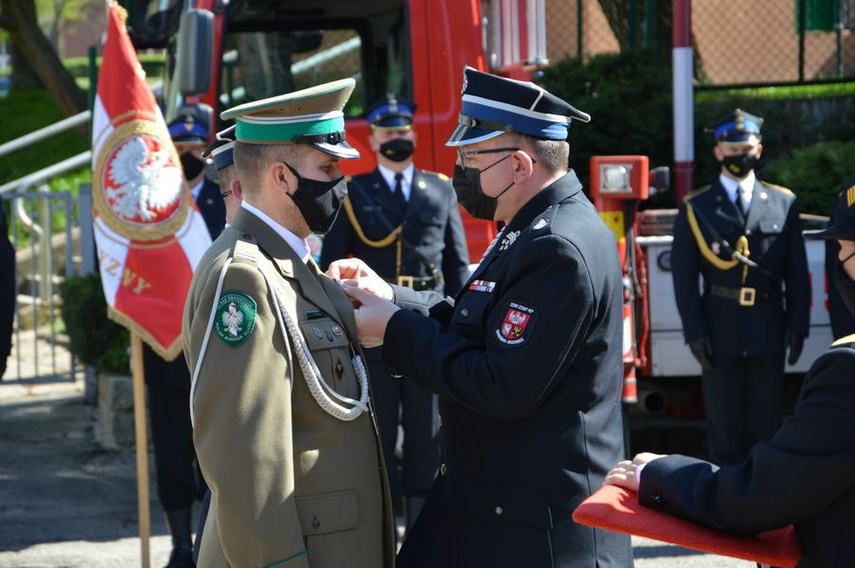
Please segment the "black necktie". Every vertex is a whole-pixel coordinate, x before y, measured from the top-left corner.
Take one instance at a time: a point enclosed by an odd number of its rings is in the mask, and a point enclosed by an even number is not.
[[[737,208],[743,216],[743,217],[747,216],[747,209],[744,202],[743,196],[744,192],[743,188],[740,185],[737,190],[737,194],[735,202]]]
[[[406,199],[404,195],[402,184],[403,175],[400,171],[395,174],[395,189],[394,187],[395,196],[402,210],[406,208]]]

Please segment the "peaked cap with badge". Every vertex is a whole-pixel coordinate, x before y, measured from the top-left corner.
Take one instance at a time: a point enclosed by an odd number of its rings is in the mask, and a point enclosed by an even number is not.
[[[206,104],[199,103],[181,107],[174,118],[169,123],[168,128],[169,134],[174,143],[191,144],[208,144],[213,113],[212,108]]]
[[[729,115],[719,121],[714,125],[705,129],[706,132],[713,133],[716,141],[721,143],[730,144],[748,144],[755,145],[759,143],[762,138],[760,132],[764,119],[737,108]]]
[[[833,214],[833,222],[824,229],[816,231],[804,232],[804,238],[812,240],[842,240],[855,241],[855,185],[852,185],[842,192],[836,202]],[[850,183],[855,183],[855,176],[850,181]]]
[[[591,121],[591,116],[533,83],[506,78],[482,72],[467,66],[464,70],[464,83],[459,124],[446,142],[446,146],[461,146],[491,139],[505,132],[515,132],[547,140],[567,140],[572,120],[587,122]]]
[[[355,80],[348,78],[319,85],[291,93],[242,104],[220,113],[223,120],[235,120],[235,137],[238,142],[253,144],[278,144],[299,143],[310,144],[318,150],[333,156],[346,159],[359,159],[359,152],[346,142],[344,115],[343,109],[355,86]]]
[[[393,93],[387,93],[384,97],[374,103],[369,110],[367,116],[367,121],[372,129],[384,129],[403,130],[411,128],[413,123],[413,118],[416,108],[415,104]]]
[[[216,134],[215,138],[205,149],[202,153],[202,157],[206,158],[210,157],[213,161],[216,170],[219,171],[233,164],[233,152],[235,141],[235,132],[236,126],[232,125]]]

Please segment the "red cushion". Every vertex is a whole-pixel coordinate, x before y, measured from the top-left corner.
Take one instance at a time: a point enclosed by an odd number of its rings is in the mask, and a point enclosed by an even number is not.
[[[573,514],[573,520],[581,524],[640,536],[671,543],[687,548],[756,562],[782,568],[795,568],[799,562],[801,551],[792,525],[751,536],[734,535],[722,532],[687,521],[639,504],[637,494],[615,486],[605,485],[580,504]]]

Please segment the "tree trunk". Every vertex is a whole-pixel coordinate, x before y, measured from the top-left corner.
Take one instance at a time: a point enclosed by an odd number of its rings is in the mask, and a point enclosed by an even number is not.
[[[29,67],[54,98],[62,111],[69,116],[87,110],[88,106],[86,93],[78,87],[73,77],[63,65],[55,49],[42,32],[38,25],[34,0],[0,0],[0,26],[9,32],[11,42],[14,46],[13,57],[23,57]],[[13,83],[12,89],[19,87]]]
[[[634,47],[640,47],[644,45],[646,6],[650,0],[597,0],[618,42],[622,51]],[[673,0],[652,0],[654,4],[655,21],[649,23],[652,27],[652,38],[653,46],[660,50],[670,49],[673,44]],[[636,2],[636,12],[638,16],[637,29],[637,46],[629,46],[629,23],[630,5],[632,1]],[[694,72],[696,80],[703,81],[706,77],[703,62],[698,51],[694,49]],[[692,39],[694,45],[694,33]]]

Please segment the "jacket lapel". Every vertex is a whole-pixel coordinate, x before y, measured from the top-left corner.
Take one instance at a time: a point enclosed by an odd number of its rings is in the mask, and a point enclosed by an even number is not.
[[[318,277],[297,255],[295,251],[270,227],[263,221],[251,213],[239,207],[233,219],[232,225],[238,230],[247,232],[255,238],[259,247],[270,260],[283,277],[299,286],[303,298],[338,321],[343,324],[335,309],[331,300],[322,286]],[[302,313],[297,316],[302,317]]]
[[[414,172],[410,195],[406,207],[404,217],[406,218],[418,213],[421,209],[423,204],[427,198],[426,194],[427,190],[427,184],[420,172],[416,169]]]
[[[376,168],[370,179],[370,185],[367,189],[370,196],[376,204],[380,206],[385,216],[394,224],[402,218],[402,211],[393,192],[393,188],[389,187],[380,173]]]
[[[751,202],[746,223],[746,229],[752,230],[756,229],[760,222],[765,216],[769,209],[769,197],[767,188],[758,181],[756,179],[753,189]]]

